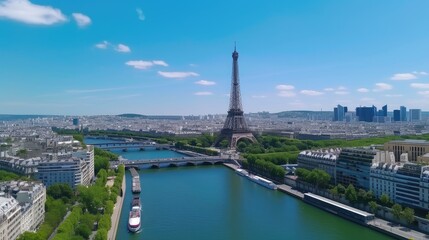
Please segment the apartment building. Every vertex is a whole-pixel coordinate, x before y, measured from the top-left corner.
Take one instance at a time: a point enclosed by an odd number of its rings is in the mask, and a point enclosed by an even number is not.
[[[298,167],[303,168],[310,170],[317,169],[321,169],[325,171],[332,176],[331,179],[332,182],[335,182],[336,174],[336,162],[339,155],[342,149],[336,148],[331,149],[308,150],[300,152],[297,159]]]
[[[44,206],[46,199],[46,189],[42,183],[18,181],[12,181],[8,182],[0,182],[0,240],[14,240],[21,234],[26,231],[34,231],[43,222],[45,210]]]

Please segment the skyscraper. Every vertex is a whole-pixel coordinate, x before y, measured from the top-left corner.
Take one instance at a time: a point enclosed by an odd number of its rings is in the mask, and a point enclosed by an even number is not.
[[[407,114],[406,107],[402,106],[400,106],[400,121],[407,121]]]
[[[394,110],[393,113],[393,118],[395,122],[397,121],[401,121],[400,114],[400,110]]]
[[[387,105],[386,105],[382,107],[382,112],[384,117],[387,117]]]
[[[356,109],[356,113],[358,117],[359,121],[372,122],[373,122],[374,116],[376,116],[377,110],[378,109],[374,106],[370,107],[357,107]]]
[[[347,107],[344,107],[340,105],[336,105],[338,106],[334,108],[334,116],[333,121],[344,121],[344,117],[346,112],[347,112]]]
[[[420,121],[421,119],[421,109],[410,109],[409,112],[409,119],[411,122]]]

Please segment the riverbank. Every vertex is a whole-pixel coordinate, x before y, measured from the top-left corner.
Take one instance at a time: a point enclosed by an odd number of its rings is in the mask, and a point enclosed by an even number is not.
[[[115,240],[116,238],[117,231],[118,227],[124,200],[126,191],[126,179],[124,174],[122,182],[122,194],[118,195],[116,203],[112,214],[111,219],[112,226],[108,233],[108,240]]]
[[[375,218],[375,219],[367,224],[361,224],[361,225],[382,233],[388,235],[397,239],[429,239],[429,235],[398,225],[379,218]],[[305,194],[301,192],[292,188],[291,186],[283,184],[276,185],[280,191],[292,196],[298,199],[303,200]],[[224,163],[223,165],[235,171],[239,167],[233,164],[228,163]]]

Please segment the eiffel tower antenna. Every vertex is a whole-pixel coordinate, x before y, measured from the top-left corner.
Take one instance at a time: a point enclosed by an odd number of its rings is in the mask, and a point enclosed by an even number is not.
[[[241,99],[239,78],[238,59],[239,54],[236,50],[236,43],[234,43],[234,52],[232,53],[233,63],[232,71],[231,90],[229,108],[228,114],[223,127],[214,145],[218,146],[221,141],[225,139],[229,141],[229,148],[234,149],[236,148],[238,140],[242,138],[246,138],[253,142],[256,142],[256,139],[248,127],[244,115]]]

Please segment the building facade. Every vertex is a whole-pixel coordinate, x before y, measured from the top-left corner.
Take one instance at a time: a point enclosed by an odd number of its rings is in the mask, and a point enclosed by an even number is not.
[[[78,158],[72,158],[65,160],[57,160],[41,161],[38,166],[38,171],[36,175],[37,179],[41,181],[48,187],[54,184],[59,183],[63,183],[68,184],[71,188],[75,188],[78,185],[88,185],[88,177],[89,169],[84,161]]]
[[[11,181],[9,182],[4,182],[0,183],[0,240],[13,240],[19,237],[19,235],[26,231],[35,231],[40,225],[44,219],[46,195],[46,189],[43,184],[33,182]]]
[[[400,163],[396,163],[394,157],[393,153],[390,152],[390,161],[382,162],[378,162],[374,163],[371,167],[370,174],[370,189],[373,193],[376,198],[380,198],[382,194],[387,194],[388,198],[394,201],[395,195],[395,184],[394,179],[397,171],[400,166]]]
[[[297,159],[298,167],[308,169],[308,170],[319,169],[326,171],[331,177],[331,181],[335,183],[336,173],[336,162],[341,150],[342,149],[322,149],[318,150],[308,150],[300,152]]]
[[[405,140],[397,140],[388,142],[384,144],[384,150],[389,151],[394,153],[395,157],[395,159],[399,160],[402,153],[407,153],[409,162],[417,162],[419,156],[422,156],[429,152],[429,142],[424,140],[417,140],[407,139]]]

